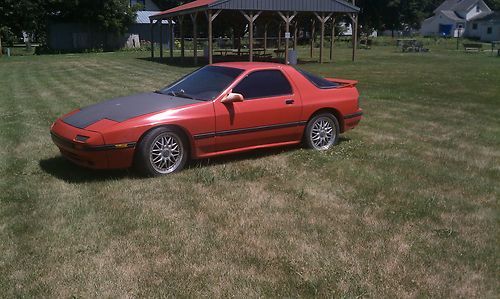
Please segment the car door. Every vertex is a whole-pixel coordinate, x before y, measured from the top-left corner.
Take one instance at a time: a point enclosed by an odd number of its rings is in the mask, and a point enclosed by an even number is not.
[[[300,95],[295,91],[286,75],[279,69],[268,69],[254,71],[248,74],[233,88],[232,92],[243,94],[244,102],[225,104],[219,101],[215,102],[216,125],[216,151],[224,151],[254,146],[295,141],[300,139],[302,132],[299,121],[301,116],[302,106]]]

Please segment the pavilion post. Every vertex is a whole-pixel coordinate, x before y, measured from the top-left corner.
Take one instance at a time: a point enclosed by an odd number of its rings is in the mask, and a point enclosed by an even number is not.
[[[315,33],[315,21],[313,18],[312,23],[311,31],[310,46],[310,58],[313,58],[314,51]]]
[[[286,28],[285,35],[286,33],[285,42],[285,64],[289,64],[289,50],[290,30],[290,25],[291,21],[295,18],[296,14],[296,12],[293,13],[295,14],[290,15],[289,11],[288,13],[287,11],[285,16],[282,12],[278,12],[278,13],[284,21],[285,23],[285,30]]]
[[[216,11],[218,12],[213,13],[211,9],[206,12],[206,15],[208,23],[208,58],[209,64],[213,64],[213,22],[218,15],[220,14],[221,10]]]
[[[353,43],[352,60],[354,63],[355,59],[357,47],[357,43],[358,27],[358,13],[353,13],[355,14],[349,15],[351,17],[353,25],[352,26],[352,41]],[[356,0],[352,0],[352,4],[355,5],[356,5]]]
[[[254,30],[253,29],[255,20],[260,16],[261,12],[254,13],[253,11],[248,13],[248,14],[242,10],[241,12],[245,18],[246,18],[249,23],[249,61],[252,62],[253,60],[253,45],[254,39],[253,34]]]
[[[174,39],[174,30],[173,19],[169,19],[168,21],[169,25],[169,46],[170,58],[173,59],[174,54],[173,52],[175,40]]]
[[[254,25],[253,20],[253,13],[254,12],[250,13],[249,28],[249,61],[252,62],[253,60],[253,29]]]
[[[353,33],[353,46],[352,61],[355,61],[356,54],[358,41],[357,42],[358,36],[358,13],[354,14],[354,18]]]
[[[324,43],[325,28],[324,15],[323,16],[323,17],[320,22],[321,22],[321,28],[320,45],[320,63],[323,63],[324,55],[323,57]]]
[[[284,54],[285,60],[285,64],[289,64],[289,44],[290,26],[289,14],[287,11],[285,21],[285,56]]]
[[[297,51],[298,45],[298,21],[296,21],[294,25],[294,50]]]
[[[267,22],[264,26],[264,40],[263,44],[264,50],[264,54],[266,54],[267,50],[267,40],[268,28],[268,24]]]
[[[332,62],[333,58],[333,51],[335,40],[335,29],[336,19],[334,16],[332,19],[332,29],[331,34],[330,51],[330,59]]]
[[[208,25],[208,60],[209,64],[212,64],[213,62],[213,40],[212,15],[212,11],[210,10],[207,11]]]
[[[197,45],[197,17],[198,13],[196,12],[190,15],[193,23],[193,48],[194,64],[196,65],[198,64]]]
[[[150,38],[151,42],[151,60],[154,60],[154,20],[150,19],[151,34]]]
[[[352,22],[352,61],[355,61],[357,46],[358,40],[357,42],[358,36],[358,13],[351,13],[353,14],[348,14]],[[354,0],[353,0],[353,4],[354,4]]]
[[[185,56],[185,42],[183,28],[184,27],[183,24],[184,17],[185,16],[181,15],[178,17],[179,25],[180,36],[181,52],[181,59],[184,60]]]
[[[160,37],[159,39],[160,45],[159,43],[160,55],[160,61],[163,62],[163,53],[164,55],[163,46],[163,32],[162,19],[160,19],[157,21],[159,24],[159,33]]]
[[[279,25],[278,36],[278,43],[277,48],[279,52],[281,49],[281,39],[282,35],[281,26],[282,25],[280,21]]]
[[[317,13],[315,13],[316,17],[317,17],[321,24],[321,28],[320,45],[320,63],[323,63],[324,61],[324,47],[325,27],[325,23],[328,21],[332,14],[331,13],[328,15],[326,17],[324,13],[321,14],[321,16]]]

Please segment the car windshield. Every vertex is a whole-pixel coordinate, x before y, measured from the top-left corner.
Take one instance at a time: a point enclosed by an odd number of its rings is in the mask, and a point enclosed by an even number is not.
[[[206,66],[184,77],[178,81],[163,89],[158,91],[158,93],[179,97],[187,98],[204,101],[210,101],[214,99],[222,93],[244,70],[229,67],[211,66]]]

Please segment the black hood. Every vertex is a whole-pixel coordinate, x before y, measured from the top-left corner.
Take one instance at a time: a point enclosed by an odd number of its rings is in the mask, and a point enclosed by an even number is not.
[[[118,122],[122,122],[135,117],[164,110],[200,103],[200,101],[176,97],[155,93],[140,94],[113,99],[94,105],[82,109],[76,113],[63,119],[64,122],[72,126],[83,129],[103,119],[112,120]]]

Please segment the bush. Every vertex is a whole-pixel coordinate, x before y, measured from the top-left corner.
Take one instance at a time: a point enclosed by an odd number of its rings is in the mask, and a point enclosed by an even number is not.
[[[12,32],[10,28],[6,27],[2,27],[0,28],[0,32],[2,43],[2,47],[12,47],[14,44],[16,40],[16,35]]]

